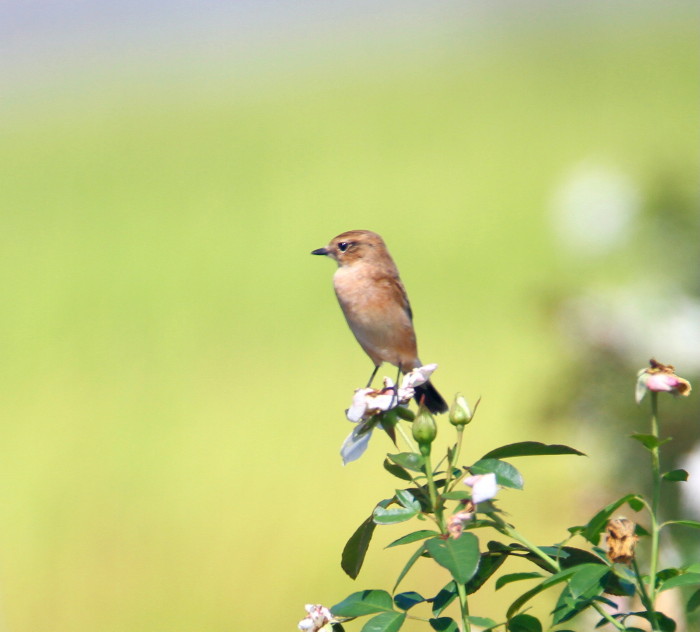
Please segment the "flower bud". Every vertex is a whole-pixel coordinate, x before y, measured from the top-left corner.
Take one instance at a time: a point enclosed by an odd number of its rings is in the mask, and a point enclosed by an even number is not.
[[[461,394],[457,394],[449,412],[449,420],[452,425],[457,426],[462,426],[467,424],[473,419],[473,414],[465,398]]]
[[[421,405],[412,426],[412,431],[413,437],[418,443],[422,452],[424,446],[429,446],[435,438],[437,433],[437,428],[435,420],[425,407]]]
[[[408,421],[413,421],[415,418],[415,414],[410,409],[403,406],[397,406],[394,410],[397,416],[402,419]]]

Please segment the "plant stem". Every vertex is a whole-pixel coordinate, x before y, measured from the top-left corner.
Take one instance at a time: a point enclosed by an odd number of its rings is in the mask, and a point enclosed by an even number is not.
[[[402,437],[406,443],[410,451],[417,452],[416,448],[411,439],[408,435],[403,427],[400,422],[396,424],[396,428],[398,429],[399,433]]]
[[[652,523],[651,538],[651,554],[649,576],[649,603],[652,627],[654,631],[659,629],[656,615],[655,606],[657,592],[656,581],[659,553],[659,537],[660,529],[658,521],[658,516],[660,500],[661,484],[659,449],[658,443],[659,435],[658,410],[658,392],[650,391],[651,409],[651,433],[657,440],[651,449],[652,485],[651,519]]]
[[[437,490],[434,482],[429,446],[427,446],[428,450],[420,450],[424,458],[424,464],[428,487],[429,494],[431,505],[439,527],[443,535],[448,534],[444,520],[443,512],[438,500]]]
[[[448,468],[445,479],[444,491],[450,491],[450,485],[452,480],[454,464],[458,462],[459,456],[461,449],[462,441],[464,430],[464,425],[456,426],[457,434],[457,440],[454,453],[452,459],[448,460]]]
[[[469,619],[468,621],[469,611],[467,597],[466,592],[465,585],[459,582],[456,582],[458,592],[458,596],[460,604],[460,609],[462,621],[464,632],[470,632],[471,629]]]
[[[612,625],[619,630],[625,631],[626,626],[621,623],[608,613],[599,603],[593,602],[593,606],[596,611],[605,619]]]
[[[498,530],[515,540],[526,547],[533,553],[539,557],[551,567],[551,572],[559,572],[561,569],[558,561],[548,555],[538,547],[530,542],[515,529],[506,523],[500,516],[494,514],[490,516],[498,525]]]

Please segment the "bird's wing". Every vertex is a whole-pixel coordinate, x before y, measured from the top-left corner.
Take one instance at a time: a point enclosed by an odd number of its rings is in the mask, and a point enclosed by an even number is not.
[[[392,278],[391,289],[398,304],[400,304],[408,316],[411,323],[413,319],[412,311],[405,288],[402,282],[398,276]]]

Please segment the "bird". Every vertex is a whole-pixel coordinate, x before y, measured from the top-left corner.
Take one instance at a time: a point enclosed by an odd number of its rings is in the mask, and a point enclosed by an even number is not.
[[[406,373],[423,365],[418,357],[412,310],[397,268],[381,236],[369,230],[351,230],[340,234],[333,238],[327,246],[313,250],[311,255],[325,255],[336,261],[338,266],[334,274],[333,281],[336,296],[348,324],[359,344],[375,365],[367,386],[369,388],[381,364],[387,362],[397,367],[400,373]],[[447,412],[448,405],[429,380],[415,388],[415,399],[427,407],[434,414]]]

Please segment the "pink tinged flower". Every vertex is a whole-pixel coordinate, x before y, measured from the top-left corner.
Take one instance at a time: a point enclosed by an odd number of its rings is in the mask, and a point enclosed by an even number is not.
[[[307,612],[307,616],[298,623],[298,628],[304,632],[317,632],[323,629],[326,625],[330,623],[333,618],[329,609],[319,604],[307,604],[305,608]]]
[[[688,381],[676,375],[673,365],[665,365],[653,359],[650,362],[650,367],[642,370],[638,374],[635,396],[637,403],[641,402],[647,391],[658,392],[669,392],[675,395],[689,396],[692,387]]]
[[[464,479],[464,483],[468,486],[472,488],[472,496],[471,500],[475,504],[493,499],[497,495],[498,487],[495,473],[486,473],[488,474],[468,476]]]
[[[460,537],[464,529],[465,524],[473,519],[474,515],[473,511],[464,510],[454,514],[449,518],[447,528],[450,535],[454,540]]]

